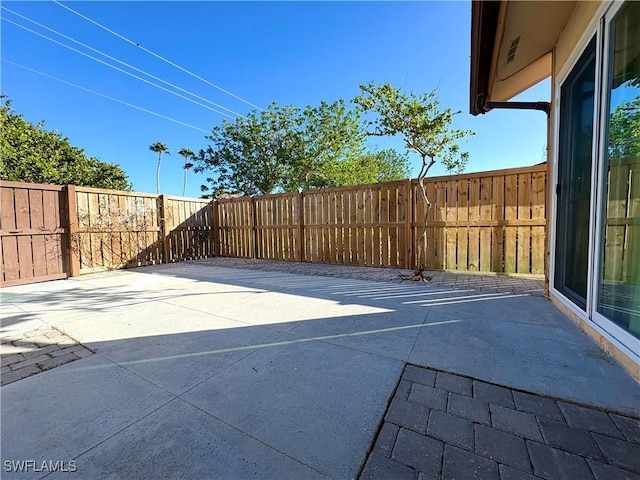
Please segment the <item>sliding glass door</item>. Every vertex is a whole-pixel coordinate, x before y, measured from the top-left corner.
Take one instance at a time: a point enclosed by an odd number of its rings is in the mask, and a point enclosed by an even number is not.
[[[592,38],[584,42],[580,55],[557,86],[559,96],[556,100],[558,107],[556,193],[551,284],[554,292],[579,315],[596,323],[604,334],[630,353],[631,357],[640,361],[640,1],[610,2],[600,10],[600,21],[592,27]]]
[[[560,108],[560,121],[558,163],[558,179],[556,188],[557,200],[554,287],[582,309],[586,309],[589,262],[590,214],[594,125],[595,83],[595,37],[586,49],[561,87]]]
[[[604,142],[602,150],[601,199],[599,210],[598,260],[599,268],[596,286],[597,294],[596,313],[613,322],[633,337],[640,338],[640,11],[640,2],[628,1],[613,14],[607,23],[608,28],[604,72],[604,96],[602,121]]]

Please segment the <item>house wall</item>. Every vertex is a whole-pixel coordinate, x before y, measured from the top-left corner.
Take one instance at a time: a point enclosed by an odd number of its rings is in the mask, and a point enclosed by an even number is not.
[[[596,14],[603,2],[597,1],[580,1],[575,4],[570,17],[565,26],[555,46],[555,58],[553,75],[554,79],[558,73],[563,70],[566,64],[572,59],[572,55],[576,47],[582,38],[590,23],[596,18]]]
[[[596,324],[588,320],[582,315],[577,314],[574,310],[570,309],[561,299],[552,293],[550,296],[552,303],[565,315],[569,318],[588,336],[606,352],[618,362],[636,381],[640,382],[640,364],[636,363],[633,359],[624,353],[622,349],[617,346],[615,340],[606,332]]]

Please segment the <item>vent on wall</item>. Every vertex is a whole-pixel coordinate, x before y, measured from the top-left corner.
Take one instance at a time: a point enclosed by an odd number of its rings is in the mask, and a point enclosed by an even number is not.
[[[516,55],[520,40],[520,37],[516,38],[510,42],[509,48],[507,54],[506,64],[508,64],[514,60]]]

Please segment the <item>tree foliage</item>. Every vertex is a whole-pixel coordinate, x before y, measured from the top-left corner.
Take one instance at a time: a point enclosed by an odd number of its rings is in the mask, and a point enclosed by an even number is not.
[[[215,127],[208,138],[212,143],[205,149],[200,151],[195,161],[195,172],[212,172],[207,180],[210,186],[203,186],[203,191],[210,191],[214,194],[227,193],[240,193],[248,195],[374,182],[380,180],[404,178],[408,175],[408,159],[385,151],[373,154],[364,154],[365,134],[357,111],[348,109],[344,101],[340,100],[332,103],[322,102],[316,107],[309,106],[304,109],[272,103],[266,110],[252,113]]]
[[[121,190],[130,190],[131,186],[125,172],[118,165],[104,162],[92,157],[87,157],[82,149],[71,145],[68,139],[57,132],[44,130],[44,121],[35,125],[28,122],[13,110],[8,100],[0,106],[0,180],[63,185],[67,184]]]
[[[424,94],[406,93],[390,84],[377,85],[373,82],[359,86],[362,93],[353,100],[365,113],[375,114],[375,118],[367,122],[368,134],[375,136],[401,136],[408,150],[416,153],[420,156],[422,163],[418,178],[422,198],[426,206],[422,233],[419,239],[418,269],[415,275],[423,279],[422,271],[426,267],[422,260],[426,246],[427,221],[431,203],[427,195],[424,180],[429,170],[439,159],[448,171],[459,173],[463,171],[468,161],[468,153],[460,151],[459,142],[475,132],[452,128],[453,116],[461,112],[454,112],[450,109],[441,109],[436,91]]]
[[[616,106],[610,118],[609,139],[609,155],[611,159],[622,159],[636,157],[640,157],[640,96],[636,96],[633,100],[621,103]]]
[[[468,153],[460,151],[458,142],[468,136],[475,133],[452,128],[453,116],[461,112],[454,112],[450,109],[441,109],[436,92],[421,94],[412,93],[407,94],[387,83],[379,86],[374,82],[364,85],[359,85],[362,94],[353,100],[364,112],[370,112],[376,115],[375,119],[367,122],[368,134],[374,136],[393,136],[400,135],[404,141],[407,149],[421,155],[423,166],[421,174],[425,173],[439,159],[448,171],[460,173],[464,170],[468,161]]]
[[[156,172],[156,189],[157,189],[156,193],[159,194],[160,192],[160,176],[161,162],[162,154],[164,153],[168,155],[170,154],[168,147],[162,142],[159,141],[149,146],[149,150],[153,151],[158,153],[158,158]]]
[[[183,148],[178,151],[178,154],[184,157],[184,163],[183,192],[182,196],[186,196],[187,176],[187,170],[193,167],[193,163],[191,163],[192,158],[193,160],[194,152],[187,148]]]
[[[408,155],[406,153],[400,154],[394,150],[389,149],[376,152],[365,153],[350,158],[337,164],[333,167],[329,167],[327,177],[331,179],[331,186],[347,186],[367,184],[405,179],[410,177],[410,168]]]

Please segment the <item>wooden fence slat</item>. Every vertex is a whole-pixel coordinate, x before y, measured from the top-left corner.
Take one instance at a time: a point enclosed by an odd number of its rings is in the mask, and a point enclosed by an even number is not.
[[[344,216],[344,199],[342,190],[335,193],[336,197],[335,211],[336,217],[336,253],[337,257],[336,260],[338,264],[345,264],[345,255],[344,251],[345,239]]]
[[[504,202],[505,194],[505,176],[493,176],[492,197],[492,220],[499,221],[505,218]],[[504,272],[504,226],[493,227],[492,238],[492,271],[497,273]]]
[[[442,255],[442,246],[439,251],[437,234],[438,230],[435,225],[437,210],[433,205],[427,210],[427,225],[426,240],[425,267],[432,269],[441,268],[440,259]],[[436,186],[435,182],[428,182],[425,186],[427,198],[431,203],[435,202],[437,197]],[[417,185],[418,189],[412,190],[414,193],[413,203],[415,208],[419,205],[421,206],[420,210],[423,211],[426,207],[423,201],[419,185]],[[418,235],[420,235],[422,228],[418,230],[412,230],[413,236],[411,240],[415,249],[417,249]],[[413,264],[410,268],[414,268],[418,267],[414,259]],[[423,213],[421,212],[418,218],[423,219]]]
[[[79,276],[81,267],[80,258],[79,233],[77,199],[76,189],[74,185],[68,185],[66,189],[68,220],[68,233],[69,263],[69,276]],[[32,195],[32,216],[35,212],[34,202],[37,206],[41,206],[41,202],[42,196],[40,195],[39,201],[33,202],[34,198]],[[34,258],[42,258],[37,253],[34,243]],[[36,268],[36,276],[40,275]],[[29,193],[35,193],[34,191]],[[33,216],[32,223],[33,225]]]
[[[400,266],[406,269],[410,269],[413,268],[413,253],[411,233],[411,226],[412,218],[411,214],[412,206],[412,184],[411,180],[406,180],[403,189],[403,202],[400,221],[404,222],[403,231],[403,238],[401,243],[401,247],[403,250],[404,263]]]
[[[329,222],[329,196],[330,192],[322,192],[321,196],[322,200],[321,209],[319,209],[319,213],[321,216],[321,223],[324,227],[321,229],[322,235],[322,239],[321,248],[322,250],[320,258],[322,263],[330,263],[330,230],[331,228]]]
[[[516,273],[517,251],[517,227],[505,227],[504,262],[504,271],[507,273]],[[505,220],[517,219],[517,203],[518,175],[507,175],[505,178],[505,195],[504,202]]]
[[[351,251],[350,254],[350,264],[354,265],[358,265],[358,233],[355,225],[357,222],[358,216],[357,211],[358,207],[357,202],[357,190],[352,189],[348,192],[349,210],[349,220],[350,226],[349,230]]]
[[[61,235],[52,234],[50,235],[45,235],[45,244],[47,271],[48,275],[62,274],[65,270]],[[61,225],[60,210],[60,191],[47,190],[43,190],[43,211],[46,231],[52,231],[56,229]]]
[[[485,272],[491,271],[491,258],[492,252],[491,248],[492,236],[492,229],[489,227],[479,227],[479,247],[480,251],[479,256],[479,270]],[[492,184],[491,178],[482,178],[480,181],[480,194],[479,217],[479,222],[491,221],[491,206]]]
[[[531,269],[531,227],[518,227],[517,232],[517,273],[529,273]],[[519,220],[527,220],[531,219],[531,185],[532,179],[530,173],[518,175],[518,188],[517,211],[517,216]]]
[[[373,200],[372,189],[368,188],[363,191],[363,221],[364,225],[363,230],[363,247],[364,251],[363,253],[364,265],[373,265],[373,226],[372,228],[373,220]]]
[[[31,241],[32,236],[19,236],[17,239],[18,255],[19,275],[21,279],[30,279],[34,277],[32,245]],[[16,216],[16,229],[21,230],[27,230],[31,229],[29,202],[28,191],[24,189],[16,189],[14,196]]]
[[[304,231],[303,227],[304,223],[303,197],[303,193],[299,192],[296,197],[295,208],[297,214],[296,221],[296,228],[297,236],[295,237],[296,241],[296,261],[305,261],[304,252]]]
[[[465,269],[469,271],[480,271],[480,231],[479,227],[468,227],[468,257],[467,264]],[[481,179],[476,178],[469,179],[468,214],[468,220],[479,222],[480,218],[479,211]]]
[[[33,257],[34,273],[34,278],[47,276],[45,239],[43,235],[31,235]],[[42,190],[29,189],[29,201],[31,221],[31,228],[40,230],[44,228],[43,195]]]
[[[631,221],[636,221],[640,219],[640,160],[636,156],[636,160],[629,167],[629,196],[628,213],[627,220],[631,222],[628,227],[626,256],[628,256],[625,260],[625,268],[623,271],[623,282],[628,283],[637,282],[640,277],[640,223],[632,223]]]
[[[446,232],[446,270],[455,270],[457,265],[457,228],[445,228]],[[451,179],[446,184],[446,222],[457,221],[457,180]]]
[[[447,218],[446,182],[438,182],[435,184],[437,189],[436,194],[436,204],[430,208],[434,209],[435,206],[435,215],[434,222],[439,221],[446,222]],[[437,260],[435,263],[435,268],[442,269],[446,268],[447,249],[446,236],[446,227],[443,226],[435,228],[436,245],[438,253]]]
[[[15,282],[19,280],[18,242],[16,237],[6,236],[2,236],[2,242],[3,264],[3,281],[7,283]],[[0,221],[3,231],[10,231],[16,229],[16,221],[14,197],[15,188],[2,188],[2,193],[0,196]]]
[[[395,228],[398,238],[396,242],[397,258],[395,266],[400,267],[407,268],[407,246],[409,243],[407,237],[407,210],[409,205],[407,203],[407,195],[410,193],[405,184],[403,185],[396,185],[396,219],[397,227]]]
[[[321,198],[319,193],[315,192],[309,199],[309,216],[312,226],[319,226],[318,211],[321,206]],[[313,262],[318,262],[320,261],[318,257],[321,229],[314,228],[310,230],[310,260]]]
[[[102,245],[100,233],[92,232],[88,234],[90,239],[92,264],[91,267],[98,267],[103,265]],[[100,228],[103,226],[99,223],[100,213],[98,201],[98,194],[92,194],[94,193],[88,195],[88,220],[89,226]]]
[[[457,227],[457,241],[456,264],[455,268],[458,270],[468,270],[468,236],[469,232],[467,227]],[[462,220],[467,221],[469,218],[469,181],[465,180],[458,180],[457,185],[457,206],[456,210],[457,214],[457,220]]]
[[[390,249],[389,266],[394,267],[403,266],[399,261],[399,250],[398,246],[399,234],[398,220],[399,210],[399,190],[397,185],[389,185],[388,190],[389,204],[390,208],[389,213],[389,222],[394,224],[396,224],[389,229],[389,237]]]
[[[623,260],[625,241],[626,226],[624,224],[620,225],[613,225],[609,222],[605,229],[605,249],[604,276],[605,280],[618,281],[622,281]],[[614,218],[622,218],[627,217],[628,183],[628,167],[624,164],[611,164],[609,168],[609,189],[607,205],[607,219]]]
[[[389,209],[390,209],[389,189],[381,186],[380,193],[380,212],[381,214],[380,218],[382,224],[388,224],[390,221]],[[390,251],[389,244],[390,238],[388,225],[381,228],[382,235],[381,250],[381,266],[389,266],[389,261]]]
[[[168,200],[165,195],[160,195],[159,200],[160,230],[160,239],[162,251],[162,259],[163,263],[168,263],[170,260],[170,243],[169,234],[171,227],[169,217],[169,211]]]

